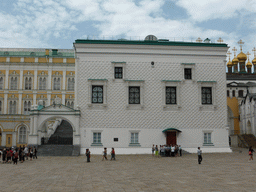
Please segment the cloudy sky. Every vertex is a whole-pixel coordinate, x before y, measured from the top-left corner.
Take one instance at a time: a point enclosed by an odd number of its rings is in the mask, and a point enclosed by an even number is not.
[[[256,38],[254,30],[256,29],[256,0],[148,0],[0,0],[0,47],[7,48],[71,48],[75,39],[92,38],[117,38],[138,39],[142,40],[147,35],[152,34],[160,38],[167,38],[171,40],[176,40],[195,41],[199,36],[201,39],[210,38],[214,43],[220,36],[232,49],[235,45],[239,49],[237,42],[241,39],[245,42],[243,52],[251,51],[256,44]]]

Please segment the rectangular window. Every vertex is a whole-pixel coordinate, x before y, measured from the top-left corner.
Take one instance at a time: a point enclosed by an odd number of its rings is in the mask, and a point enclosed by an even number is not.
[[[122,79],[123,77],[123,68],[121,67],[115,67],[115,79]]]
[[[238,97],[243,97],[243,90],[239,90],[238,93]]]
[[[32,88],[32,78],[25,78],[25,90],[31,90]]]
[[[103,86],[92,86],[92,103],[103,103]]]
[[[131,133],[131,142],[132,144],[136,144],[139,143],[138,134],[140,133]]]
[[[186,68],[185,67],[184,72],[185,77],[183,78],[188,79],[192,79],[192,69],[190,68]]]
[[[10,104],[9,109],[9,114],[16,114],[16,101],[10,101],[9,104]]]
[[[74,91],[74,88],[75,82],[74,78],[71,79],[70,77],[68,80],[68,91]]]
[[[93,135],[93,143],[101,143],[101,133],[99,132],[94,132]]]
[[[202,104],[205,105],[211,105],[212,103],[212,88],[210,87],[203,87],[201,88],[202,90],[201,89],[202,93],[201,91],[202,96]]]
[[[211,144],[212,143],[211,140],[211,133],[204,133],[204,143],[207,144]]]
[[[230,93],[228,89],[227,91],[227,96],[228,98]]]
[[[12,90],[16,90],[17,88],[17,82],[18,84],[17,79],[17,77],[11,77],[11,88]]]
[[[44,78],[39,78],[39,90],[46,90],[46,78],[42,77]]]
[[[3,81],[3,77],[1,77],[0,80],[0,89],[2,90],[4,86]]]
[[[166,104],[177,104],[176,99],[176,87],[166,87]]]
[[[129,104],[140,104],[140,87],[129,87]]]
[[[54,84],[53,89],[56,90],[60,90],[60,86],[61,82],[60,83],[60,78],[54,78]]]

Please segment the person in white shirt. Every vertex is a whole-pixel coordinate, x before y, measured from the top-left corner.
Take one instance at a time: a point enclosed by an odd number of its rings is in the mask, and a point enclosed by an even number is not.
[[[199,146],[197,151],[198,157],[198,164],[201,164],[202,160],[202,151]]]
[[[171,156],[174,157],[175,149],[174,145],[172,145],[171,148]]]

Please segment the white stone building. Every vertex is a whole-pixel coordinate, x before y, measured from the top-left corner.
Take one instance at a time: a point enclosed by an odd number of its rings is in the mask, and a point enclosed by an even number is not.
[[[226,44],[202,43],[183,42],[155,41],[76,40],[74,44],[76,59],[75,70],[76,74],[75,104],[81,110],[80,124],[81,154],[89,147],[92,153],[102,153],[103,147],[115,147],[118,154],[144,153],[151,153],[151,145],[176,144],[180,145],[189,152],[195,152],[198,146],[202,147],[204,152],[230,152],[228,141],[226,86],[226,74],[225,65],[226,53],[228,48]]]

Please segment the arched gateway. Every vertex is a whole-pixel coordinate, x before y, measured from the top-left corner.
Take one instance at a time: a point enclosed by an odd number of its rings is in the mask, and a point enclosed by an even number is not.
[[[80,152],[80,131],[79,124],[80,110],[75,110],[64,105],[60,104],[55,104],[44,108],[42,107],[37,107],[31,110],[30,117],[30,124],[31,132],[28,138],[28,145],[35,145],[39,146],[46,145],[58,145],[60,148],[60,145],[69,145],[73,148],[77,148],[75,150]]]

